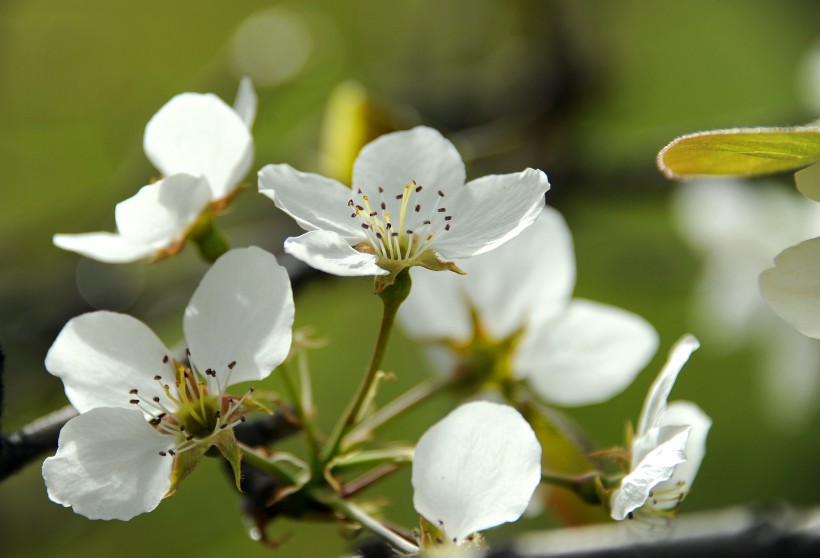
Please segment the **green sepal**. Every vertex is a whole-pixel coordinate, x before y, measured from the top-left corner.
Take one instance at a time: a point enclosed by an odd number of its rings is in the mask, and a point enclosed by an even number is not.
[[[462,270],[453,262],[441,260],[432,250],[427,250],[416,257],[414,264],[435,271],[451,271],[461,275],[466,275],[467,273]]]
[[[198,445],[186,451],[175,455],[172,470],[171,481],[171,485],[165,496],[167,498],[175,493],[183,479],[192,473],[198,464],[205,456],[210,446]]]
[[[236,487],[241,493],[241,462],[242,454],[237,442],[235,434],[232,428],[225,428],[213,439],[212,443],[219,451],[224,458],[228,461],[232,468]]]
[[[686,135],[674,140],[659,152],[657,160],[658,167],[669,178],[683,178],[708,175],[730,175],[747,177],[796,170],[820,160],[820,127],[814,126],[775,128],[742,128],[702,132]]]

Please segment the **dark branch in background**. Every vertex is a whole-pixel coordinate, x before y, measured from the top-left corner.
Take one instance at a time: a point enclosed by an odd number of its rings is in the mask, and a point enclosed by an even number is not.
[[[557,530],[528,534],[505,546],[490,550],[483,558],[654,558],[733,557],[756,558],[772,557],[783,558],[815,558],[820,555],[820,508],[796,510],[780,506],[773,509],[729,509],[716,512],[706,512],[683,516],[670,527],[650,526],[633,523],[608,524]],[[368,540],[358,548],[362,558],[385,558],[394,556],[382,542]]]
[[[7,435],[2,434],[3,402],[3,371],[4,355],[0,348],[0,482],[18,472],[24,467],[46,453],[53,453],[57,447],[59,432],[68,420],[78,414],[70,405],[38,419],[18,430]],[[284,421],[277,414],[240,425],[235,430],[240,441],[250,445],[267,445],[295,431],[288,431]],[[298,262],[288,268],[294,292],[311,282],[326,275]],[[294,428],[292,423],[289,428]]]

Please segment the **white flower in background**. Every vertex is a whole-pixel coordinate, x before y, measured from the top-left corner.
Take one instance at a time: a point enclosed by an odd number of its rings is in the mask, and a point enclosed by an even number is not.
[[[445,534],[449,542],[461,545],[474,533],[508,522],[516,521],[524,512],[541,478],[541,448],[531,427],[515,408],[482,400],[462,405],[430,428],[420,439],[415,450],[412,471],[413,499],[415,510]]]
[[[495,357],[510,358],[511,372],[518,378],[526,378],[539,395],[548,401],[563,405],[583,405],[607,400],[623,390],[652,357],[658,345],[657,335],[651,325],[635,314],[607,305],[571,297],[575,282],[575,264],[571,235],[560,213],[547,206],[534,224],[516,238],[490,253],[456,264],[469,273],[465,276],[450,274],[413,274],[413,290],[399,311],[399,320],[410,335],[421,340],[447,343],[463,357],[482,345],[489,345],[489,352],[500,351]]]
[[[57,454],[44,462],[43,473],[50,499],[92,519],[127,519],[155,508],[172,486],[171,478],[175,460],[190,450],[204,451],[241,419],[247,395],[234,398],[225,391],[235,383],[263,379],[286,358],[290,345],[294,309],[288,275],[272,255],[256,247],[228,251],[206,273],[187,306],[183,324],[189,352],[190,367],[173,359],[169,350],[146,325],[128,315],[102,311],[84,314],[69,321],[53,343],[45,362],[47,370],[62,379],[68,399],[81,414],[67,423],[61,432]]]
[[[335,181],[318,175],[302,173],[285,164],[265,166],[259,173],[259,189],[308,232],[285,242],[285,251],[320,271],[345,276],[387,276],[384,280],[386,285],[404,268],[416,265],[437,269],[449,268],[446,261],[473,256],[491,250],[509,240],[531,224],[541,210],[549,184],[543,172],[531,169],[515,174],[485,176],[465,184],[465,167],[454,146],[433,129],[419,126],[411,130],[387,134],[366,145],[354,163],[352,190]]]
[[[241,179],[247,174],[253,159],[254,145],[250,131],[256,112],[256,96],[249,79],[243,78],[233,109],[213,94],[184,93],[174,97],[153,116],[146,127],[144,138],[144,152],[165,178],[142,188],[132,197],[116,205],[115,215],[117,233],[103,232],[54,235],[53,242],[57,247],[108,263],[123,263],[175,253],[180,249],[190,229],[204,211],[210,207],[218,210],[227,203]]]
[[[617,520],[632,518],[634,513],[650,514],[662,514],[676,507],[685,497],[697,473],[705,453],[705,440],[711,425],[711,419],[694,403],[683,401],[676,401],[667,405],[668,397],[682,367],[699,344],[693,336],[687,335],[680,339],[671,350],[668,360],[650,389],[642,410],[631,449],[631,470],[621,481],[620,485],[613,493],[610,501],[611,517]]]
[[[677,189],[674,207],[682,237],[703,257],[704,267],[697,289],[694,310],[700,330],[707,332],[710,338],[731,346],[747,341],[766,352],[760,362],[761,402],[772,420],[789,427],[811,415],[820,387],[820,380],[816,373],[820,363],[820,345],[783,326],[761,296],[757,276],[771,264],[773,257],[784,248],[808,237],[820,235],[820,206],[776,184],[757,183],[751,184],[739,180],[721,179],[690,182]]]
[[[763,295],[778,315],[806,336],[816,339],[820,339],[820,273],[820,238],[813,238],[785,250],[774,259],[775,266],[760,275],[760,285]]]

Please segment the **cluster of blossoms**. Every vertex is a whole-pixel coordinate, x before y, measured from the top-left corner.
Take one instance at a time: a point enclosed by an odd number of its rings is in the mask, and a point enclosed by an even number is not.
[[[185,354],[172,353],[145,325],[128,315],[93,311],[66,323],[46,357],[46,369],[63,380],[68,399],[80,414],[63,427],[56,456],[46,459],[42,470],[51,499],[91,518],[126,519],[155,508],[213,447],[232,465],[239,486],[241,459],[284,484],[268,505],[294,497],[363,524],[405,554],[433,552],[438,546],[467,548],[481,545],[480,531],[520,518],[542,480],[542,443],[527,417],[529,396],[555,405],[572,406],[603,402],[625,389],[655,353],[659,341],[653,328],[639,316],[611,306],[572,298],[576,272],[571,237],[561,215],[543,203],[550,186],[545,174],[537,169],[467,181],[464,165],[455,147],[433,129],[421,127],[384,135],[364,147],[353,165],[352,187],[284,165],[268,165],[259,172],[259,190],[308,232],[285,241],[284,250],[318,270],[344,276],[372,276],[386,312],[368,374],[330,436],[316,435],[304,369],[302,393],[286,408],[312,445],[311,466],[294,457],[286,460],[300,472],[283,469],[274,455],[239,443],[234,428],[253,410],[270,410],[250,391],[238,394],[228,391],[235,383],[264,380],[292,353],[293,300],[288,275],[272,255],[256,247],[222,251],[196,289],[184,313]],[[225,206],[249,167],[253,149],[249,131],[257,106],[251,85],[244,81],[233,110],[213,95],[183,94],[171,100],[152,119],[145,132],[145,152],[165,177],[116,207],[118,234],[55,235],[54,244],[110,263],[171,255],[187,237],[201,244],[213,213]],[[710,420],[691,403],[665,403],[678,373],[698,342],[686,336],[675,348],[647,398],[634,440],[628,440],[631,461],[616,487],[602,494],[602,503],[616,520],[675,507],[687,492],[702,458]],[[411,335],[426,342],[453,385],[468,386],[482,398],[462,405],[425,432],[414,449],[366,448],[378,423],[361,435],[352,435],[378,416],[371,411],[383,349],[396,314]],[[343,465],[367,463],[394,466],[412,455],[413,505],[424,520],[416,536],[401,536],[355,506],[335,471]]]

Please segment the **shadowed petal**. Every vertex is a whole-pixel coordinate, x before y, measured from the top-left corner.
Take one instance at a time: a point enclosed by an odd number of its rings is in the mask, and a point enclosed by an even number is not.
[[[191,359],[201,373],[210,368],[214,370],[223,387],[236,383],[265,378],[284,360],[290,350],[294,309],[290,284],[287,273],[273,255],[257,247],[230,250],[217,260],[203,278],[189,302],[184,318],[184,331],[191,353]],[[233,362],[237,363],[231,368],[227,367]]]
[[[782,251],[774,260],[774,267],[765,271],[760,275],[759,282],[762,295],[777,314],[803,334],[816,339],[820,338],[820,283],[817,279],[820,275],[820,237],[808,240]]]
[[[163,359],[170,353],[153,332],[143,323],[130,316],[106,311],[98,311],[81,315],[72,319],[65,325],[49,350],[45,360],[45,366],[50,373],[62,379],[68,399],[75,408],[82,413],[96,407],[117,407],[133,409],[129,401],[134,398],[128,391],[138,389],[140,394],[148,398],[161,394],[161,389],[153,376],[160,375],[165,383],[173,384],[174,376],[170,364],[163,364]]]
[[[251,80],[247,75],[241,78],[233,108],[236,113],[240,117],[250,131],[253,126],[257,112],[258,103],[258,99]]]
[[[159,451],[167,450],[170,446],[168,437],[158,433],[145,421],[140,411],[113,408],[97,408],[75,417],[64,426],[60,434],[58,454],[45,460],[42,471],[50,500],[71,508],[76,512],[91,519],[112,519],[127,520],[139,514],[151,511],[157,506],[170,488],[173,459],[158,455]]]
[[[419,441],[415,451],[412,474],[415,510],[445,532],[450,539],[459,542],[471,534],[503,523],[517,520],[524,512],[541,477],[541,449],[531,427],[517,411],[509,406],[483,401],[477,401],[460,406],[426,432]]]
[[[372,255],[356,251],[338,234],[328,231],[317,230],[306,233],[298,237],[286,239],[284,246],[284,251],[320,271],[341,276],[363,276],[386,275],[387,271],[376,265],[376,258]]]
[[[117,233],[103,232],[94,232],[78,234],[54,234],[53,239],[54,245],[62,249],[74,252],[86,257],[107,263],[126,263],[136,261],[153,256],[157,251],[153,246],[128,239]]]

